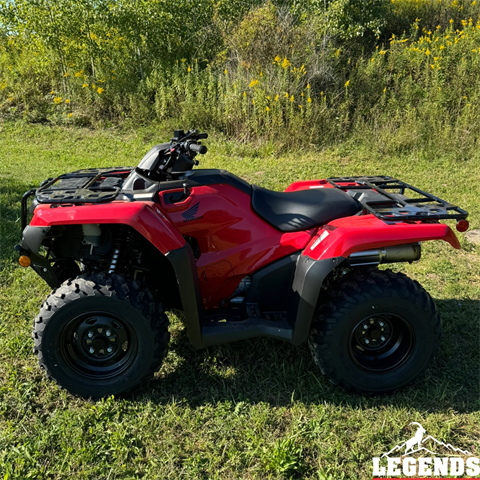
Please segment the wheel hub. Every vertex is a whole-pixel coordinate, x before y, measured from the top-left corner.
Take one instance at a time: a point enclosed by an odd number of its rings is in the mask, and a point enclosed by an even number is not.
[[[78,334],[79,329],[84,331],[81,339],[81,343],[84,353],[89,357],[96,359],[102,359],[114,356],[121,345],[119,345],[119,334],[118,330],[122,330],[119,325],[114,326],[111,321],[109,322],[104,320],[95,322],[94,328],[88,328],[91,323],[91,319],[88,319],[82,323],[74,334]]]
[[[384,372],[394,370],[404,363],[410,356],[415,342],[413,332],[407,320],[403,317],[397,314],[389,313],[383,313],[366,317],[353,328],[350,338],[350,351],[352,358],[356,364],[366,371],[375,372]]]
[[[362,347],[372,350],[383,346],[391,339],[391,325],[387,319],[380,317],[371,317],[366,321],[362,322],[357,328],[355,333],[358,341]]]
[[[131,334],[121,318],[102,312],[91,312],[80,316],[73,320],[66,339],[66,354],[72,366],[86,375],[107,378],[125,368],[133,360],[136,347],[132,343]]]

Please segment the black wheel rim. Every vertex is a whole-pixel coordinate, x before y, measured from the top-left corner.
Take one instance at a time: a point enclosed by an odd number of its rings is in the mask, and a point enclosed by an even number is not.
[[[399,367],[407,361],[412,354],[415,341],[413,330],[405,318],[396,314],[386,313],[372,315],[365,318],[354,327],[350,337],[350,354],[355,363],[364,370],[377,373],[390,371]]]
[[[88,312],[70,320],[63,330],[60,340],[60,351],[62,360],[76,373],[88,378],[102,380],[114,377],[125,371],[135,360],[138,342],[135,332],[128,322],[118,316],[105,312]]]

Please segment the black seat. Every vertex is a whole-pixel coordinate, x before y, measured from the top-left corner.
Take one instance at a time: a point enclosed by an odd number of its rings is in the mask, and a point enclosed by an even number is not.
[[[319,226],[338,218],[354,215],[362,209],[361,205],[354,199],[339,189],[333,188],[325,188],[302,190],[290,192],[280,192],[268,190],[252,184],[252,208],[257,214],[277,229],[284,232],[296,232]]]

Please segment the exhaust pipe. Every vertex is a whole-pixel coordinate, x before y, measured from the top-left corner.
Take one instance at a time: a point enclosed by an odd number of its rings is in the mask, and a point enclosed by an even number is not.
[[[357,266],[376,265],[384,263],[411,262],[421,259],[421,246],[419,242],[414,244],[400,245],[386,247],[379,249],[357,252],[353,253],[346,260],[349,266]]]

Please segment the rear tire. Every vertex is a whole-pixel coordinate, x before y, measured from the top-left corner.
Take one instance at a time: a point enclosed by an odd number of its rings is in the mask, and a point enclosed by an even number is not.
[[[431,296],[416,282],[402,274],[389,271],[368,270],[351,272],[329,288],[327,301],[321,303],[317,309],[309,339],[309,345],[315,361],[323,373],[335,384],[352,391],[370,393],[386,393],[407,385],[427,369],[438,349],[441,330],[440,319]]]
[[[169,339],[168,320],[161,306],[155,302],[149,290],[122,276],[99,273],[84,275],[68,281],[52,292],[46,300],[34,322],[33,338],[40,367],[44,369],[48,377],[73,394],[87,398],[97,398],[109,395],[126,394],[146,383],[160,366],[167,352]]]

